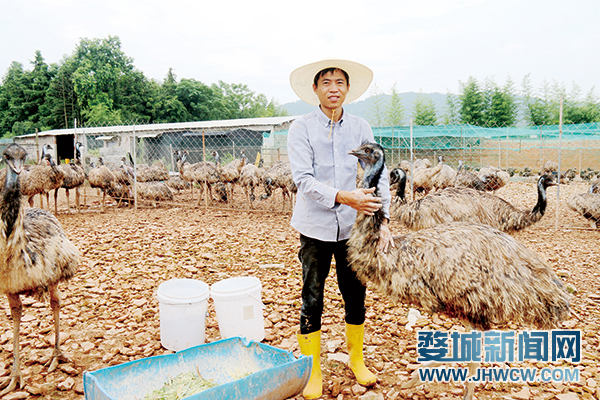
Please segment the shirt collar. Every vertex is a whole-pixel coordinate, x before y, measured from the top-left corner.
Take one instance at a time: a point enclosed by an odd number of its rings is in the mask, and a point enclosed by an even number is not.
[[[322,110],[319,105],[317,112],[318,118],[318,119],[324,126],[328,128],[330,126],[331,120]],[[335,124],[342,125],[346,113],[344,109],[342,112],[342,118],[338,121]]]

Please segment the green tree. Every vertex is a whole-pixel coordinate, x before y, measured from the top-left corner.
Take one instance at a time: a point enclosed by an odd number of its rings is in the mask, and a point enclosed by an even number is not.
[[[600,103],[597,97],[594,92],[594,87],[592,87],[586,96],[585,100],[581,106],[582,110],[583,117],[585,122],[600,122]]]
[[[527,74],[522,81],[522,109],[525,121],[527,124],[535,126],[546,125],[550,124],[552,120],[552,112],[547,100],[542,99],[534,93],[532,84],[531,83],[530,74]]]
[[[390,93],[390,100],[388,104],[386,109],[385,120],[386,125],[391,127],[400,126],[403,124],[404,118],[404,107],[402,103],[402,100],[398,92],[396,87],[396,83],[394,83],[391,88]]]
[[[90,107],[83,111],[83,115],[88,125],[97,126],[102,126],[119,125],[123,123],[122,113],[121,110],[115,110],[108,105],[112,102],[104,96],[100,94],[98,101],[94,102]]]
[[[485,120],[484,116],[485,108],[485,98],[478,82],[474,77],[469,77],[466,83],[461,82],[459,83],[460,87],[460,92],[459,96],[460,102],[460,107],[461,123],[466,124],[481,126],[485,125]]]
[[[151,109],[150,114],[153,122],[164,123],[190,121],[191,117],[186,108],[177,97],[177,78],[172,68],[170,68],[162,84],[152,80],[148,84],[148,102]]]
[[[499,127],[514,126],[516,122],[518,106],[516,102],[516,97],[514,93],[514,83],[509,77],[504,87],[500,88],[496,83],[491,80],[487,81],[484,97],[486,106],[484,112],[484,122],[486,126]]]
[[[213,87],[217,100],[221,101],[224,107],[225,115],[223,118],[227,119],[240,118],[254,118],[270,116],[280,116],[286,114],[276,102],[268,100],[264,94],[258,94],[251,90],[244,84],[229,84],[219,80],[218,85],[214,85]]]
[[[28,121],[28,115],[27,110],[24,106],[27,100],[26,98],[27,78],[26,74],[21,63],[13,62],[10,66],[2,81],[2,90],[0,93],[0,130],[4,136],[9,135],[15,123],[21,121]]]
[[[46,100],[46,105],[48,109],[47,124],[57,129],[62,128],[64,129],[73,127],[74,121],[77,120],[81,121],[81,116],[76,94],[74,88],[72,76],[76,67],[71,58],[62,60],[58,65],[53,65],[55,72],[47,93]]]
[[[385,114],[384,105],[383,94],[380,90],[378,86],[374,83],[371,89],[370,94],[371,94],[370,98],[371,102],[369,111],[370,123],[372,127],[379,127],[383,126],[383,122],[385,117],[384,112]]]
[[[445,111],[442,117],[442,123],[445,125],[452,125],[460,123],[460,113],[459,109],[460,107],[459,100],[456,95],[452,94],[448,89],[446,96],[446,101],[445,99],[446,107]]]
[[[413,110],[412,114],[413,124],[419,126],[427,126],[436,125],[437,121],[437,116],[436,112],[435,105],[432,99],[423,93],[419,93],[415,99],[413,103]]]
[[[35,127],[44,130],[47,119],[49,115],[49,109],[46,103],[46,97],[51,81],[53,74],[49,66],[45,63],[40,51],[35,51],[35,59],[31,63],[33,67],[31,72],[26,73],[25,103],[23,104],[28,120],[34,123]]]
[[[222,101],[215,95],[215,91],[210,87],[194,79],[182,79],[177,85],[176,90],[177,98],[187,111],[189,120],[196,121],[206,121],[211,120],[226,119],[225,112]]]
[[[86,111],[93,106],[98,108],[98,102],[104,102],[111,112],[123,108],[122,88],[135,79],[132,75],[134,74],[133,60],[125,55],[121,48],[121,40],[116,36],[110,36],[106,39],[94,39],[82,38],[71,57],[74,65],[74,70],[72,75],[73,85],[77,100],[82,116],[93,115]],[[104,110],[106,107],[99,107]]]
[[[284,116],[288,116],[289,114],[275,99],[271,99],[263,110],[256,117],[271,117]]]

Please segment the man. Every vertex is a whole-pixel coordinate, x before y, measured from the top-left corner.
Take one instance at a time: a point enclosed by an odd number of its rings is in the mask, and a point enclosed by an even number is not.
[[[294,181],[298,188],[297,198],[291,224],[300,234],[299,258],[302,264],[303,278],[300,332],[297,336],[302,354],[313,356],[313,367],[310,379],[302,395],[309,400],[322,395],[322,377],[320,365],[320,336],[325,281],[330,270],[331,260],[335,257],[338,286],[344,300],[347,344],[349,356],[349,365],[360,384],[367,386],[374,385],[378,378],[364,366],[363,347],[366,288],[351,269],[346,260],[347,242],[358,211],[371,215],[383,206],[384,215],[389,218],[390,191],[386,170],[377,186],[382,197],[375,197],[371,194],[375,189],[356,189],[357,158],[347,153],[366,142],[374,142],[372,130],[365,120],[345,112],[342,106],[360,97],[367,89],[372,79],[372,70],[361,64],[344,60],[325,60],[301,67],[292,72],[290,79],[292,87],[301,99],[310,104],[319,106],[316,110],[295,120],[288,133],[288,152]],[[386,220],[381,229],[380,251],[385,252],[392,241]]]

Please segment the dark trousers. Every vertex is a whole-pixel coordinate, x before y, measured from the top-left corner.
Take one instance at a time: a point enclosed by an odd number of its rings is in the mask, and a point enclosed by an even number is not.
[[[345,304],[345,322],[349,324],[360,325],[364,323],[366,310],[365,305],[366,288],[351,269],[347,261],[347,240],[335,242],[326,242],[300,235],[300,248],[298,256],[302,265],[303,279],[301,312],[300,319],[300,334],[306,334],[321,330],[321,319],[324,303],[324,292],[325,282],[330,270],[332,256],[335,257],[338,286]]]

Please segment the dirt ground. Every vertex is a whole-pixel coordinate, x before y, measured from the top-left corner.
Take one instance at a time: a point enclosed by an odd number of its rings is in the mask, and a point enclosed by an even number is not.
[[[159,311],[156,293],[159,283],[176,278],[193,278],[212,284],[227,277],[256,276],[261,280],[266,334],[265,343],[299,354],[296,338],[299,317],[301,274],[297,258],[298,234],[289,224],[291,213],[282,211],[279,193],[258,205],[259,211],[247,211],[204,206],[194,207],[188,192],[179,194],[175,204],[133,209],[108,205],[104,213],[100,213],[99,200],[88,187],[86,204],[81,213],[67,212],[64,194],[59,197],[59,219],[68,235],[81,252],[80,271],[73,279],[61,285],[61,339],[63,352],[73,361],[48,374],[44,364],[52,352],[53,334],[52,316],[48,304],[26,298],[21,331],[21,357],[25,388],[6,395],[5,399],[41,398],[74,400],[84,398],[82,379],[84,371],[95,370],[141,358],[171,353],[160,345]],[[566,366],[580,368],[580,381],[575,383],[489,383],[477,386],[475,394],[477,399],[600,399],[600,348],[598,323],[600,318],[600,230],[592,229],[590,223],[567,208],[563,201],[557,211],[556,187],[549,190],[549,207],[546,215],[538,224],[514,235],[521,242],[541,255],[573,290],[572,315],[562,326],[566,329],[580,329],[582,333],[582,362]],[[379,382],[373,389],[358,386],[343,359],[345,347],[342,301],[332,272],[328,282],[323,320],[323,347],[324,399],[462,399],[463,385],[459,383],[430,383],[405,391],[399,386],[417,366],[416,332],[420,329],[457,331],[462,329],[462,322],[440,315],[424,315],[413,331],[406,329],[408,306],[392,303],[383,296],[368,290],[365,347],[366,363],[378,374]],[[0,299],[2,332],[0,336],[0,376],[8,377],[12,363],[12,324],[7,299]],[[536,201],[535,190],[532,182],[513,182],[496,193],[520,208],[532,208]],[[212,342],[220,339],[213,303],[209,301],[205,341]],[[573,193],[586,192],[587,184],[560,185],[560,198],[564,199]],[[393,234],[406,233],[404,228],[392,222]],[[242,195],[237,195],[238,208],[246,208]],[[519,368],[529,363],[514,363]],[[521,328],[510,324],[506,329]]]

